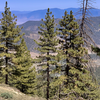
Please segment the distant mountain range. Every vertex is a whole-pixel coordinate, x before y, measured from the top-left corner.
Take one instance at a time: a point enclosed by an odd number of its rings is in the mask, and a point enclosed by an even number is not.
[[[25,34],[24,38],[26,42],[28,49],[32,52],[36,52],[38,51],[34,50],[35,46],[36,48],[37,46],[33,40],[35,39],[36,40],[40,39],[39,38],[38,30],[38,26],[40,26],[40,24],[44,22],[41,21],[28,21],[24,23],[18,26],[20,27],[24,26],[23,27],[21,34],[22,33],[24,32]],[[100,17],[91,17],[90,20],[94,21],[92,23],[94,27],[89,27],[92,29],[93,33],[94,34],[90,34],[88,33],[100,47]],[[55,20],[55,24],[56,22],[58,24],[60,20],[60,18],[56,18]],[[76,21],[78,22],[78,18]],[[59,27],[59,26],[60,25],[56,26]]]
[[[44,10],[28,11],[11,11],[13,15],[14,13],[17,17],[17,24],[21,24],[25,22],[30,20],[31,21],[38,21],[42,19],[43,18],[44,20],[47,10],[48,9],[44,9]],[[73,13],[74,14],[76,19],[79,19],[81,16],[82,15],[77,13],[81,10],[78,8],[71,8],[63,9],[55,8],[51,8],[50,11],[52,11],[52,15],[53,14],[55,18],[62,18],[62,17],[64,14],[65,10],[69,13],[72,9]],[[100,16],[100,9],[90,9],[91,16],[94,17]],[[0,18],[2,18],[2,16],[0,13]],[[1,14],[3,12],[1,11],[0,11]]]
[[[26,42],[28,48],[31,52],[35,52],[35,53],[38,51],[34,50],[35,46],[36,48],[37,46],[33,40],[35,39],[38,40],[39,38],[38,30],[38,26],[40,26],[40,24],[44,22],[40,21],[43,17],[43,20],[46,14],[47,10],[46,8],[45,10],[29,11],[11,11],[13,15],[14,13],[17,17],[17,22],[19,25],[19,27],[23,27],[21,26],[25,27],[23,28],[21,33],[23,33],[24,31],[25,35],[24,38]],[[100,46],[100,9],[92,9],[90,10],[92,18],[91,16],[90,19],[95,23],[92,23],[95,28],[92,28],[90,27],[92,30],[94,34],[92,36],[90,33],[90,35],[99,46]],[[54,14],[55,19],[55,23],[57,23],[57,25],[64,14],[65,10],[69,13],[72,9],[74,16],[75,14],[76,20],[77,22],[80,17],[80,15],[77,15],[77,13],[75,13],[79,11],[79,8],[73,8],[63,9],[53,8],[49,10],[52,11],[53,16]],[[2,17],[0,13],[0,18]],[[60,25],[56,26],[59,27],[59,26]]]
[[[30,50],[31,57],[34,58],[39,55],[39,52],[34,49],[35,48],[39,46],[34,42],[34,39],[38,41],[39,37],[38,30],[39,32],[38,27],[39,25],[40,27],[40,24],[44,22],[41,21],[28,21],[24,23],[18,26],[21,27],[23,26],[22,32],[21,33],[25,32],[24,33],[26,34],[22,37],[25,39],[27,47],[28,47],[28,50]],[[98,17],[90,17],[90,20],[92,20],[93,27],[90,27],[93,33],[93,34],[86,33],[89,34],[98,46],[100,47],[100,16]],[[97,56],[94,54],[91,55],[94,62],[95,63],[98,65],[94,67],[100,66],[99,61],[100,63],[100,56],[98,59]],[[55,20],[55,24],[56,22],[58,24],[61,19],[60,18],[56,18]],[[76,21],[78,22],[78,18]],[[59,27],[59,26],[60,25],[56,26]]]

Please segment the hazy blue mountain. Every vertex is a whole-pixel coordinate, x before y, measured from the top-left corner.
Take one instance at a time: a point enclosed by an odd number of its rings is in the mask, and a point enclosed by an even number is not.
[[[21,24],[29,20],[25,15],[26,14],[32,12],[30,11],[11,11],[12,16],[14,13],[16,17],[17,15],[17,24]],[[2,12],[5,13],[3,12],[5,11],[0,11],[0,20],[2,17],[2,13],[1,15]],[[22,16],[24,17],[21,17]]]
[[[69,12],[67,13],[69,13],[71,9],[74,13],[78,11],[80,9],[76,8],[72,8],[64,9],[53,8],[49,10],[52,11],[52,15],[53,14],[55,18],[62,18],[62,17],[64,14],[65,10]],[[47,9],[43,10],[39,10],[31,12],[26,14],[27,18],[32,18],[33,16],[33,19],[39,19],[43,18],[44,20],[47,10]]]
[[[69,14],[72,9],[73,13],[77,19],[80,18],[81,14],[79,16],[78,12],[80,11],[80,8],[73,8],[61,9],[57,8],[53,8],[49,10],[52,11],[52,15],[53,14],[55,18],[62,18],[62,16],[63,16],[65,11],[67,11]],[[23,14],[23,16],[20,15],[20,17],[26,16],[28,19],[35,20],[41,20],[42,17],[44,20],[47,10],[48,9],[43,9],[45,10],[38,10],[30,12],[26,14]],[[93,17],[100,16],[100,9],[90,9],[90,15]]]
[[[38,21],[42,19],[43,18],[44,20],[47,10],[48,9],[43,9],[45,10],[41,10],[29,11],[11,11],[13,15],[14,13],[17,17],[17,24],[20,24],[25,23],[25,22],[30,20],[31,21]],[[50,11],[52,11],[52,15],[53,14],[55,18],[62,18],[62,17],[64,14],[65,10],[69,13],[72,9],[73,13],[74,14],[76,19],[79,19],[81,17],[81,13],[80,16],[78,13],[80,9],[78,8],[71,8],[63,9],[55,8],[51,8]],[[100,9],[90,9],[91,16],[94,17],[100,16]],[[0,13],[0,19],[2,17]],[[1,14],[3,12],[1,11],[0,11]]]
[[[12,14],[25,14],[30,12],[32,11],[11,11]],[[4,12],[5,11],[0,11],[0,13]]]

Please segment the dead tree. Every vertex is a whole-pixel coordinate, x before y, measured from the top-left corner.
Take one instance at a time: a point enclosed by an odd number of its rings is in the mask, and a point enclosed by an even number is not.
[[[81,16],[82,14],[80,21],[79,19],[79,24],[80,36],[83,37],[84,45],[81,46],[83,46],[87,48],[87,49],[91,51],[91,45],[97,46],[93,39],[92,39],[90,35],[94,33],[92,31],[90,27],[90,26],[95,29],[95,27],[93,25],[94,22],[91,20],[90,21],[91,14],[90,9],[94,9],[93,5],[92,5],[94,1],[95,0],[91,1],[93,0],[79,0],[81,4],[81,7],[79,13],[81,13]],[[88,68],[89,71],[90,69],[90,72],[94,80],[96,80],[92,70],[91,71],[91,66],[94,67],[92,63],[93,63],[93,61],[90,56],[91,55],[87,55],[83,56],[86,57],[84,58],[88,60],[88,64],[86,64]]]

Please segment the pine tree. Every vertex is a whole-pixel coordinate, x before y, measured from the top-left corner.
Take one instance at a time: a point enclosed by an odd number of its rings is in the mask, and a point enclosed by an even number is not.
[[[13,61],[16,66],[15,70],[13,74],[12,85],[13,83],[15,87],[16,87],[21,91],[26,94],[33,94],[31,95],[35,94],[36,90],[35,91],[36,83],[36,72],[35,67],[32,67],[33,63],[31,62],[33,61],[30,54],[30,50],[29,52],[28,49],[24,40],[23,38],[20,44],[21,45],[16,46],[16,51],[17,51],[14,58],[13,57]]]
[[[49,95],[50,91],[49,93],[50,87],[50,83],[51,79],[50,74],[52,70],[52,65],[55,64],[55,60],[54,60],[56,55],[53,55],[53,53],[56,53],[56,47],[58,44],[58,39],[56,38],[57,34],[58,33],[54,31],[55,24],[54,21],[54,15],[51,16],[53,17],[49,16],[53,13],[51,12],[50,12],[49,8],[48,8],[45,18],[45,20],[42,19],[42,20],[44,24],[41,24],[39,28],[40,31],[38,32],[40,35],[39,41],[38,43],[35,39],[35,42],[40,46],[36,49],[42,54],[34,61],[40,63],[40,64],[42,71],[44,77],[45,75],[44,79],[47,79],[47,91],[46,89],[47,95],[46,93],[47,97],[46,96],[47,100],[51,97]]]
[[[12,64],[12,59],[14,56],[15,45],[19,42],[23,35],[23,34],[21,35],[19,34],[22,28],[20,28],[17,26],[16,28],[15,24],[16,26],[16,21],[18,21],[14,19],[16,19],[16,17],[13,13],[13,18],[11,15],[11,11],[9,9],[11,8],[7,8],[7,1],[6,4],[4,13],[2,13],[2,17],[4,18],[0,19],[1,23],[0,24],[2,28],[1,27],[0,34],[0,48],[1,54],[0,52],[0,57],[3,58],[3,63],[4,63],[3,67],[0,67],[4,69],[3,70],[2,72],[5,77],[5,84],[9,84],[9,80],[10,74],[11,74],[13,69],[12,68],[13,62]]]
[[[100,48],[98,47],[94,47],[92,44],[91,47],[93,52],[94,50],[95,54],[96,52],[99,57],[100,55]]]
[[[2,72],[3,66],[4,62],[3,64],[4,59],[2,58],[0,58],[0,83],[4,83],[3,73]]]
[[[82,36],[81,38],[79,32],[79,27],[77,23],[77,22],[74,21],[75,19],[72,13],[72,11],[70,11],[70,15],[69,16],[65,10],[65,15],[64,15],[62,20],[60,22],[60,30],[62,34],[61,38],[63,38],[62,43],[62,47],[64,55],[65,55],[63,59],[65,59],[66,65],[64,71],[63,69],[65,77],[64,78],[64,84],[62,89],[60,93],[61,93],[63,99],[63,96],[69,100],[94,100],[98,99],[97,88],[93,82],[89,72],[86,65],[87,61],[87,60],[84,59],[84,55],[87,54],[87,50],[84,47],[80,46],[84,44]]]

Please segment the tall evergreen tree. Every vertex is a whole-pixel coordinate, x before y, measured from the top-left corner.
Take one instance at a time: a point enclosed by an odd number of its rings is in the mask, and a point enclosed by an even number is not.
[[[16,51],[17,51],[14,58],[13,57],[13,62],[16,66],[15,71],[13,74],[12,84],[14,84],[14,86],[18,88],[18,89],[24,93],[29,94],[33,94],[31,95],[35,94],[36,90],[35,91],[36,83],[36,72],[35,67],[32,67],[33,63],[31,62],[33,61],[31,57],[30,52],[29,52],[25,42],[23,38],[20,44],[21,45],[16,46]]]
[[[64,58],[66,62],[66,65],[64,70],[62,71],[66,72],[63,74],[65,75],[64,79],[64,85],[63,89],[61,93],[63,96],[65,93],[65,97],[69,100],[94,100],[98,99],[97,89],[94,83],[93,83],[90,75],[86,65],[87,61],[83,58],[86,53],[87,55],[87,51],[84,47],[80,46],[84,44],[82,36],[81,38],[79,32],[79,27],[77,23],[77,22],[74,21],[75,19],[72,13],[72,11],[70,11],[70,15],[69,16],[65,10],[65,15],[64,15],[62,20],[60,22],[60,30],[62,34],[61,38],[63,38],[62,44],[62,48],[64,52]]]
[[[53,14],[51,18],[50,14],[51,16],[52,12],[50,12],[49,8],[48,8],[45,18],[45,20],[42,19],[42,20],[44,24],[41,24],[39,28],[40,31],[38,32],[40,35],[39,41],[38,43],[35,39],[35,42],[40,46],[36,49],[42,54],[36,59],[35,63],[36,62],[40,63],[41,68],[42,66],[41,70],[42,68],[42,73],[44,73],[44,74],[47,79],[47,91],[46,89],[47,93],[47,100],[51,97],[49,95],[50,83],[50,78],[51,80],[50,74],[52,70],[52,68],[51,70],[53,64],[55,64],[55,60],[53,59],[55,59],[55,55],[52,54],[55,53],[56,53],[56,47],[58,44],[58,39],[56,38],[57,34],[58,33],[54,32],[55,22],[54,23],[54,18]]]
[[[22,28],[20,28],[17,26],[16,28],[15,24],[16,26],[16,21],[18,21],[14,19],[17,17],[13,14],[13,18],[11,15],[11,11],[8,9],[11,9],[7,7],[7,1],[6,4],[4,13],[2,13],[2,17],[4,18],[0,19],[1,23],[0,24],[2,28],[1,27],[0,34],[0,52],[1,50],[0,56],[1,58],[4,57],[3,59],[4,59],[3,71],[2,71],[5,76],[5,84],[9,84],[9,74],[11,74],[12,67],[10,66],[14,65],[12,63],[12,59],[14,56],[13,51],[15,48],[16,42],[17,44],[19,40],[20,42],[21,37],[22,39],[23,34],[21,35],[18,33],[20,32]],[[12,50],[12,54],[11,52]]]
[[[4,83],[4,79],[2,71],[3,71],[4,60],[1,56],[0,61],[0,83]]]
[[[93,44],[91,47],[93,52],[94,51],[99,57],[100,55],[100,48],[98,47],[94,47]]]

